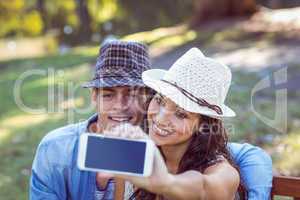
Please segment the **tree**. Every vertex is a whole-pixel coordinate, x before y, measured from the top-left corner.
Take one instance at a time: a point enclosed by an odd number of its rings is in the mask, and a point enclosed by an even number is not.
[[[41,16],[42,20],[44,24],[43,31],[44,33],[48,28],[47,14],[47,10],[45,8],[45,1],[43,0],[37,0],[36,5],[37,9]]]
[[[0,1],[0,22],[1,26],[0,31],[0,37],[22,35],[35,36],[40,34],[43,28],[43,23],[40,14],[35,10],[31,8],[32,1],[18,0],[12,0],[8,1]]]
[[[92,32],[91,27],[91,18],[89,14],[88,8],[85,0],[76,0],[77,6],[77,10],[79,22],[79,28],[78,35],[80,42],[86,42],[90,40]]]
[[[202,22],[205,21],[224,17],[237,16],[249,15],[252,14],[257,11],[257,7],[256,0],[213,0],[215,1],[209,0],[195,0],[194,3],[194,13],[191,24],[194,25],[198,25]]]

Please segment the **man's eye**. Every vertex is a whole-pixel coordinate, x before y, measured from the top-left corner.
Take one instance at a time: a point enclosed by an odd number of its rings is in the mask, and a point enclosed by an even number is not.
[[[105,98],[109,98],[113,97],[113,94],[103,94],[102,97]]]
[[[128,94],[130,95],[128,96],[135,97],[139,96],[139,93],[136,91],[132,91]]]

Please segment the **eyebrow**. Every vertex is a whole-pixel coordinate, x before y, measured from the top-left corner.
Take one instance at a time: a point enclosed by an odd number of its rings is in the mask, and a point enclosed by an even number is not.
[[[183,112],[188,115],[190,114],[189,111],[186,110],[176,105],[176,110],[181,111],[179,112]]]
[[[175,108],[186,113],[187,114],[188,114],[190,113],[186,110],[180,107],[175,103]],[[167,98],[163,95],[159,93],[157,95],[161,96],[160,97],[160,98],[165,99]]]
[[[163,99],[165,98],[162,94],[158,93],[157,94],[158,96]]]
[[[129,92],[134,91],[139,91],[140,87],[128,87],[127,91]],[[105,88],[102,88],[102,91],[109,92],[114,92],[117,91],[111,88],[107,88],[109,87]]]
[[[114,92],[114,90],[109,88],[102,88],[102,91],[113,92]]]

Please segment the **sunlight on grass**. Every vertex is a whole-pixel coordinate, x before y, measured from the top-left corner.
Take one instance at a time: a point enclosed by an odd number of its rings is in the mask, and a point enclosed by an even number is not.
[[[82,80],[82,79],[86,80],[86,79],[89,74],[91,74],[91,69],[92,71],[90,64],[84,63],[86,64],[78,65],[75,69],[74,67],[72,68],[63,70],[64,73],[62,77],[60,77],[64,80],[73,80],[71,81],[78,80]]]
[[[57,48],[57,42],[53,37],[49,36],[42,36],[44,37],[26,38],[19,38],[5,39],[1,38],[0,43],[0,60],[4,60],[18,58],[32,57],[39,56],[44,56],[50,53],[52,53],[56,52]],[[13,44],[13,49],[9,48],[9,44]]]
[[[127,35],[119,39],[126,41],[133,41],[145,43],[149,45],[151,47],[158,47],[170,48],[184,44],[193,40],[197,38],[197,32],[195,31],[189,30],[187,25],[186,24],[182,24],[176,26],[159,28],[148,31],[140,32]],[[99,46],[97,45],[95,46],[85,46],[77,47],[72,49],[72,52],[88,56],[93,56],[98,54],[99,50]]]
[[[293,200],[293,198],[291,197],[279,196],[275,196],[275,200]]]
[[[13,179],[9,176],[2,174],[0,174],[0,188],[4,186],[4,185],[8,185],[11,184],[12,180]]]
[[[73,48],[72,51],[73,53],[89,56],[96,56],[98,54],[99,50],[99,45],[95,45],[97,46],[81,46]]]
[[[85,102],[84,103],[84,98],[82,97],[74,99],[69,99],[62,102],[61,102],[59,106],[60,108],[65,110],[74,108],[78,107],[82,107],[83,106]]]
[[[222,31],[215,33],[214,37],[212,39],[214,43],[220,42],[226,40],[234,39],[239,38],[241,38],[243,34],[243,32],[236,28],[231,28],[233,29],[227,29],[229,30]]]
[[[128,40],[142,42],[148,44],[150,48],[150,52],[151,56],[155,57],[159,55],[163,54],[171,49],[188,43],[197,39],[198,34],[196,31],[188,29],[187,25],[181,25],[177,26],[164,28],[160,28],[145,32],[141,32],[129,35],[122,38],[124,40]]]
[[[188,32],[178,35],[172,36],[165,38],[153,43],[152,46],[153,47],[170,47],[168,48],[179,46],[191,41],[195,39],[196,39],[197,35],[198,34],[194,31],[188,31]]]
[[[88,76],[90,72],[90,64],[85,63],[76,67],[68,68],[70,69],[65,69],[55,70],[51,68],[48,68],[54,70],[50,75],[46,68],[44,72],[48,74],[42,78],[37,79],[32,81],[30,81],[30,83],[25,86],[25,89],[31,90],[42,86],[48,86],[52,84],[59,83],[66,83],[69,81],[75,82],[73,81],[77,80],[81,81],[82,80],[88,80]]]
[[[176,35],[184,33],[187,31],[187,26],[185,25],[179,25],[181,26],[170,27],[158,28],[151,31],[141,32],[140,32],[133,34],[128,35],[122,38],[124,40],[143,42],[148,44],[160,39],[164,37],[167,37]]]
[[[38,124],[40,124],[51,118],[52,119],[58,119],[62,117],[62,113],[58,113],[52,114],[44,113],[46,114],[25,114],[19,115],[4,119],[0,123],[1,126],[7,129],[23,128],[25,127],[34,126]]]
[[[8,130],[10,129],[4,128],[1,127],[0,130],[0,145],[2,141],[9,136],[10,136],[11,132]]]

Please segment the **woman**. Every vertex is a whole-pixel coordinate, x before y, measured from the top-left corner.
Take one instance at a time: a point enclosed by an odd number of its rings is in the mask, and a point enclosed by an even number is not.
[[[229,68],[214,60],[204,56],[198,48],[192,48],[174,63],[168,71],[155,69],[147,71],[143,73],[143,80],[145,84],[157,92],[157,93],[151,101],[148,110],[148,117],[149,135],[158,147],[155,151],[155,157],[152,176],[148,177],[136,177],[120,175],[115,176],[129,181],[137,188],[131,198],[144,200],[151,199],[219,199],[226,200],[237,198],[237,193],[240,183],[240,179],[238,171],[234,166],[226,147],[227,141],[227,135],[222,123],[222,118],[235,116],[235,113],[228,107],[224,103],[231,81],[231,73]],[[120,126],[104,134],[123,137],[134,138],[148,137],[142,131],[135,128],[129,130],[128,125],[125,131],[120,130]],[[241,191],[238,196],[243,199],[246,195]]]

